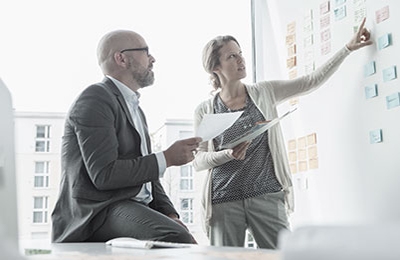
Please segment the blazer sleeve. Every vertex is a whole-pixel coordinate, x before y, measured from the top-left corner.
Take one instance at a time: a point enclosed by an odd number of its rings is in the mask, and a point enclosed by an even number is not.
[[[153,200],[152,201],[149,205],[150,207],[159,212],[165,215],[176,214],[179,218],[179,215],[174,206],[167,195],[166,194],[160,182],[158,181],[154,181],[152,187]]]

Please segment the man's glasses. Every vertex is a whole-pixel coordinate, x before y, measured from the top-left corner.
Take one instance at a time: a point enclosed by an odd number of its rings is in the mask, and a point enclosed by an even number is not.
[[[141,47],[143,48],[138,48],[124,49],[119,52],[122,53],[129,51],[145,51],[148,57],[149,55],[149,47]]]

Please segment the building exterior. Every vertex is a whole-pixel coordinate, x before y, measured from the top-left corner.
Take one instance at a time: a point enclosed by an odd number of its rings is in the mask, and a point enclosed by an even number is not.
[[[51,229],[51,215],[58,195],[61,173],[61,144],[66,113],[19,112],[14,112],[15,132],[15,153],[17,184],[19,239],[22,245],[31,244],[32,240],[46,242],[50,241]],[[210,245],[202,227],[201,210],[201,197],[206,171],[196,172],[191,163],[185,165],[169,167],[161,180],[163,187],[178,211],[181,219],[189,229],[200,245]],[[194,137],[193,120],[177,119],[169,119],[158,130],[151,134],[153,152],[165,150],[177,140]],[[247,248],[256,246],[250,235],[246,242]]]
[[[61,143],[66,113],[20,112],[14,112],[15,132],[15,149],[17,184],[19,237],[21,242],[35,240],[49,241],[51,232],[51,213],[54,207],[58,194],[61,172]],[[200,201],[202,182],[205,173],[195,173],[190,163],[180,167],[172,167],[168,168],[161,182],[181,216],[182,220],[193,233],[198,242],[204,245],[209,244],[202,229],[200,217]],[[188,120],[168,120],[161,128],[152,134],[153,151],[159,151],[164,150],[176,140],[193,136],[193,122]]]
[[[191,163],[185,164],[187,165],[169,167],[166,171],[161,181],[166,192],[169,196],[175,207],[180,215],[181,219],[189,229],[199,244],[208,245],[209,242],[202,228],[201,211],[201,198],[203,182],[205,178],[206,171],[196,173]],[[166,121],[164,125],[154,133],[152,135],[153,151],[155,152],[165,150],[177,140],[194,137],[193,120],[175,119],[171,119]]]
[[[61,163],[60,162],[61,139],[65,117],[65,113],[14,112],[15,134],[15,153],[17,186],[19,237],[22,242],[36,239],[45,240],[50,240],[51,224],[51,213],[57,198],[59,188]]]

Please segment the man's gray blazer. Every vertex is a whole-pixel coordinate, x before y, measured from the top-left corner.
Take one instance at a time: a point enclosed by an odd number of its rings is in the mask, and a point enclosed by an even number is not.
[[[173,213],[177,213],[161,185],[159,181],[159,169],[155,154],[150,154],[142,157],[140,149],[141,138],[134,126],[129,110],[121,93],[110,79],[106,78],[100,83],[92,85],[85,89],[75,101],[67,115],[62,143],[62,176],[59,196],[52,215],[52,242],[75,242],[84,241],[91,236],[105,217],[105,209],[111,204],[118,201],[129,199],[137,195],[141,188],[143,183],[151,181],[153,200],[148,206],[166,215]],[[147,126],[143,112],[140,110],[146,131],[147,146],[151,152],[150,140],[147,130]],[[92,221],[95,216],[97,221]]]

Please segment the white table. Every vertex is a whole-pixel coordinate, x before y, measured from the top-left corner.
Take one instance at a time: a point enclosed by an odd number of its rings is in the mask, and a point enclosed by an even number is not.
[[[57,243],[50,246],[51,253],[37,255],[27,256],[27,259],[41,259],[45,260],[49,259],[60,260],[91,260],[116,259],[121,260],[132,259],[139,260],[158,259],[167,260],[171,259],[178,260],[195,260],[199,259],[216,260],[224,259],[237,260],[279,260],[279,252],[274,250],[228,247],[199,246],[195,245],[185,248],[142,249],[122,248],[108,246],[103,243]]]

